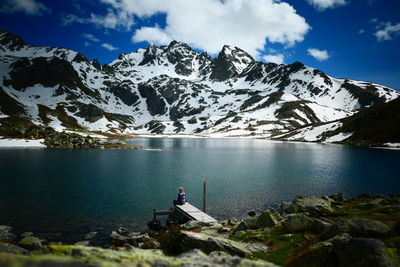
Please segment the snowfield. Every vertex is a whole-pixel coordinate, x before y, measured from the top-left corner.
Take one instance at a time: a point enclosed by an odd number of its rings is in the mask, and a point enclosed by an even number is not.
[[[0,139],[0,148],[10,147],[11,148],[16,147],[20,147],[29,148],[27,147],[36,148],[43,148],[47,147],[43,144],[44,140],[44,139],[33,140],[23,139]]]

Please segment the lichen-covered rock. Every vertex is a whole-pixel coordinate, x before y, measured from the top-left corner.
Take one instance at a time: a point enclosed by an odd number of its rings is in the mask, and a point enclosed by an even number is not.
[[[320,233],[324,233],[330,230],[330,229],[333,225],[333,223],[332,222],[325,219],[324,220],[320,219],[314,219],[312,223],[312,227],[315,232]]]
[[[243,219],[243,220],[247,225],[249,228],[250,229],[258,229],[259,227],[257,223],[257,217],[251,217],[249,216]]]
[[[187,230],[191,230],[205,227],[209,227],[213,226],[213,224],[208,222],[204,222],[200,221],[191,220],[182,225],[182,228]]]
[[[279,213],[284,216],[284,215],[291,214],[295,213],[297,210],[296,206],[291,202],[284,202],[279,206],[278,211]]]
[[[139,235],[129,235],[130,239],[131,237],[130,243],[131,245],[145,249],[160,249],[161,246],[159,242],[156,240],[152,238],[146,233],[147,234]]]
[[[4,231],[9,232],[13,229],[11,226],[4,225],[0,225],[0,231]]]
[[[289,266],[304,267],[318,267],[322,266],[327,267],[333,267],[337,266],[336,261],[335,255],[333,249],[333,245],[329,242],[323,241],[325,242],[320,242],[315,244],[311,246],[305,251],[294,261],[289,264]]]
[[[90,242],[91,241],[86,240],[84,241],[80,241],[74,244],[77,246],[89,246]]]
[[[12,233],[10,232],[12,229],[12,227],[5,225],[0,225],[0,241],[14,242],[16,240],[16,236]]]
[[[130,237],[119,234],[117,231],[112,231],[111,235],[110,236],[111,240],[111,244],[115,246],[122,246],[126,244],[130,244],[131,239]]]
[[[28,252],[27,250],[21,247],[8,243],[4,243],[0,242],[0,252],[10,253],[15,254],[27,254]]]
[[[123,227],[119,227],[117,231],[119,234],[127,236],[129,234],[129,230],[127,228]]]
[[[223,252],[218,251],[212,252],[208,255],[204,254],[200,249],[196,249],[189,252],[183,254],[179,256],[179,260],[180,259],[187,262],[192,262],[194,267],[197,263],[202,266],[218,266],[222,267],[241,266],[247,266],[251,267],[259,266],[274,267],[277,265],[262,261],[253,261],[236,256],[232,256]]]
[[[395,267],[397,265],[389,255],[383,242],[379,240],[370,238],[353,238],[348,242],[343,244],[343,246],[335,246],[334,251],[337,257],[337,261],[339,266],[353,266],[351,267],[373,266],[382,267],[391,266]]]
[[[267,210],[259,215],[256,221],[258,228],[271,227],[272,227],[278,224],[278,220],[273,212],[269,210]]]
[[[327,213],[331,213],[334,211],[332,207],[331,202],[328,197],[324,199],[322,198],[318,198],[311,196],[297,196],[293,202],[293,203],[297,208],[298,211],[308,212],[313,215],[319,215]]]
[[[19,242],[19,244],[20,246],[28,250],[37,250],[42,248],[43,246],[41,241],[39,238],[32,236],[28,236],[24,238]]]
[[[284,222],[285,227],[286,227],[289,232],[293,232],[302,231],[310,229],[312,222],[312,220],[308,217],[306,215],[296,214],[290,214],[292,215],[288,215]]]
[[[234,232],[241,231],[245,231],[249,229],[250,229],[246,222],[244,221],[240,221],[234,228]]]
[[[39,267],[47,267],[51,266],[60,267],[92,267],[96,266],[103,267],[107,266],[111,267],[126,266],[161,266],[165,267],[174,266],[188,267],[205,266],[221,267],[236,266],[257,266],[274,267],[277,265],[260,260],[251,260],[234,256],[221,252],[214,252],[207,255],[199,250],[195,250],[182,254],[177,257],[166,256],[159,250],[147,250],[131,247],[128,249],[113,250],[94,247],[74,246],[65,246],[50,245],[48,249],[40,253],[37,253],[31,256],[17,255],[5,253],[0,253],[0,266]]]
[[[33,236],[34,235],[33,232],[25,232],[21,234],[21,238],[24,238],[29,236]]]
[[[335,201],[340,203],[345,201],[345,198],[343,194],[341,193],[337,194],[329,195],[329,198],[334,200]]]
[[[86,240],[93,239],[97,234],[97,232],[93,231],[94,232],[90,232],[86,235],[85,235],[84,239]]]
[[[337,221],[329,230],[325,235],[327,237],[331,237],[341,233],[348,233],[353,236],[360,237],[387,237],[392,232],[390,227],[385,224],[381,222],[367,219],[359,218],[352,219],[345,219]]]
[[[248,256],[252,253],[241,244],[241,243],[220,237],[213,236],[201,233],[192,232],[188,231],[181,231],[182,237],[180,246],[184,251],[188,251],[188,250],[197,248],[207,253],[214,251],[224,251],[232,255],[236,255],[244,257],[244,256]]]

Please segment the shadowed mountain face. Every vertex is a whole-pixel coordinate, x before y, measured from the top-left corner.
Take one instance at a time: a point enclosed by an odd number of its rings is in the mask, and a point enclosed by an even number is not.
[[[397,98],[387,103],[382,103],[366,108],[351,116],[333,122],[321,123],[314,125],[303,127],[275,137],[276,139],[294,141],[306,141],[329,142],[340,142],[346,144],[369,146],[397,146],[400,142],[400,98]]]
[[[257,62],[249,54],[237,47],[224,46],[216,59],[205,53],[200,53],[185,44],[174,41],[167,46],[159,47],[152,45],[128,54],[122,54],[108,65],[100,65],[96,60],[90,61],[77,52],[63,48],[37,47],[26,44],[22,39],[8,32],[0,31],[0,117],[19,115],[37,124],[50,126],[57,129],[78,128],[101,131],[116,131],[128,133],[177,133],[188,134],[197,133],[222,136],[255,135],[268,137],[281,135],[308,125],[314,125],[349,117],[363,108],[387,102],[398,97],[398,91],[373,83],[333,78],[318,70],[308,67],[299,62],[287,65]]]

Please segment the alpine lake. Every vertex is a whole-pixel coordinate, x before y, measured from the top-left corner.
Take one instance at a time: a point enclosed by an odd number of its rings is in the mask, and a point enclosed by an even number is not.
[[[276,206],[281,202],[291,200],[298,195],[313,195],[318,196],[342,193],[348,198],[363,193],[375,194],[400,193],[400,151],[324,144],[271,142],[265,140],[230,138],[219,139],[205,138],[137,138],[127,140],[128,144],[145,146],[144,150],[115,149],[70,150],[66,149],[0,148],[0,224],[12,225],[15,233],[30,231],[51,241],[78,242],[90,231],[98,231],[98,245],[105,245],[111,232],[121,226],[138,231],[145,231],[147,222],[152,219],[152,209],[169,209],[177,195],[177,187],[184,186],[188,202],[200,208],[202,204],[203,175],[207,180],[207,213],[218,219],[239,218],[245,216],[249,210],[259,211]]]

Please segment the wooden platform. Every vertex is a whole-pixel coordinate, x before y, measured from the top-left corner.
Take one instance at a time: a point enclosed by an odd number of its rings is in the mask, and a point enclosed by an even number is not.
[[[195,220],[210,223],[215,223],[218,221],[217,220],[200,210],[192,205],[188,203],[186,203],[182,205],[175,205],[175,209],[186,216],[187,217],[191,220]]]

